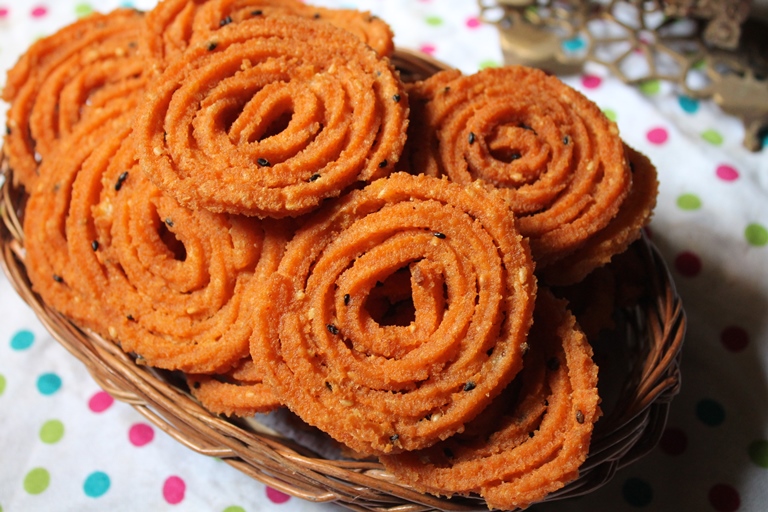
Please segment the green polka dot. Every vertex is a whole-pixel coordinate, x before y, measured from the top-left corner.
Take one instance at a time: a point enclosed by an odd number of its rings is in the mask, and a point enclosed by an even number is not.
[[[497,61],[490,59],[489,60],[485,60],[480,62],[479,65],[479,69],[494,68],[499,67],[500,65]]]
[[[763,468],[768,469],[768,440],[757,440],[750,444],[748,448],[749,456],[753,463]]]
[[[61,440],[64,434],[64,426],[62,422],[58,420],[49,420],[43,424],[40,430],[40,434],[39,434],[41,441],[47,444],[53,444]]]
[[[441,17],[435,16],[428,16],[425,20],[426,23],[431,26],[439,26],[443,24],[443,20]]]
[[[90,4],[86,3],[80,3],[75,6],[75,12],[76,16],[81,17],[89,15],[93,12],[93,8]]]
[[[639,87],[642,92],[647,95],[654,95],[659,93],[660,89],[660,80],[647,80],[639,84]]]
[[[240,506],[230,506],[226,508],[221,512],[245,512],[244,508]]]
[[[40,494],[46,490],[50,483],[50,474],[45,468],[34,468],[25,476],[23,485],[26,492],[35,495]]]
[[[768,230],[765,226],[755,223],[749,224],[745,230],[745,238],[750,245],[760,247],[765,246],[768,242]]]
[[[614,122],[616,122],[617,118],[617,114],[615,110],[606,108],[602,110],[603,114],[610,120]]]
[[[697,196],[693,194],[683,194],[678,197],[677,201],[677,205],[680,209],[685,210],[697,210],[701,208],[702,204],[701,199]]]
[[[6,387],[6,379],[4,375],[0,374],[0,396],[2,395]]]
[[[723,136],[717,131],[713,129],[709,129],[701,133],[701,138],[707,142],[713,145],[718,146],[723,143]]]

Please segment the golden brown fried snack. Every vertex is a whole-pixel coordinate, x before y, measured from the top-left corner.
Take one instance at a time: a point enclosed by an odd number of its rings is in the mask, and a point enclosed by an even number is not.
[[[143,61],[135,52],[143,21],[143,15],[133,10],[120,9],[107,14],[92,14],[33,44],[9,71],[2,98],[9,103],[4,150],[13,169],[16,182],[31,188],[37,175],[39,163],[52,153],[59,139],[68,135],[82,119],[104,107],[113,99],[122,99],[143,89],[144,77],[142,73]]]
[[[366,12],[350,9],[330,9],[308,5],[296,0],[163,0],[148,13],[146,30],[142,39],[142,48],[157,70],[162,70],[189,47],[212,38],[219,28],[257,17],[292,15],[329,23],[352,33],[382,56],[389,56],[394,50],[393,35],[390,27],[382,20]]]
[[[143,170],[158,187],[188,207],[264,217],[296,216],[313,210],[326,198],[337,196],[348,187],[387,175],[398,160],[404,144],[409,109],[403,85],[387,61],[346,31],[300,17],[259,17],[220,28],[212,39],[190,48],[155,81],[138,118],[136,136]]]
[[[525,508],[577,478],[579,469],[587,457],[594,423],[600,415],[597,387],[597,369],[592,360],[592,349],[563,301],[556,299],[547,289],[540,289],[534,314],[534,323],[528,339],[529,350],[524,359],[524,368],[512,384],[491,406],[492,414],[468,425],[466,431],[426,449],[379,457],[385,467],[400,480],[422,491],[442,495],[479,493],[491,508],[508,509]]]
[[[257,303],[251,354],[256,363],[263,362],[266,381],[283,403],[301,417],[361,454],[392,453],[428,446],[461,430],[507,385],[520,368],[524,343],[531,317],[536,289],[531,258],[525,241],[517,233],[505,202],[494,193],[477,186],[466,187],[431,177],[395,173],[337,200],[306,222],[289,244],[278,270],[264,287]],[[399,280],[403,268],[408,269],[414,312],[410,324],[379,323],[366,306],[379,281],[387,288],[389,279]]]
[[[489,188],[498,189],[505,197],[518,217],[518,228],[530,241],[537,268],[544,268],[580,248],[586,240],[605,228],[615,216],[631,187],[631,173],[616,126],[606,118],[594,103],[558,79],[535,69],[518,66],[488,69],[466,76],[455,70],[444,71],[409,87],[413,112],[412,128],[409,134],[408,161],[411,171],[446,177],[465,185],[477,180]]]

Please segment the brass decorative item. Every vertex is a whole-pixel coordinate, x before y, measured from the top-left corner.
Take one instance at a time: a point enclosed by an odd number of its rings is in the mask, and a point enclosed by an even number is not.
[[[593,1],[572,0],[478,0],[481,21],[498,26],[505,63],[538,67],[561,76],[580,72],[588,61],[602,65],[626,84],[639,84],[653,80],[662,80],[674,83],[682,93],[694,98],[712,100],[725,112],[741,119],[745,126],[744,146],[753,151],[760,151],[768,126],[768,40],[765,23],[755,17],[749,18],[751,4],[749,0],[612,0]]]

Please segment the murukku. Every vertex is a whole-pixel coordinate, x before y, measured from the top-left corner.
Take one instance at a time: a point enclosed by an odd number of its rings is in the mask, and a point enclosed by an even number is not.
[[[608,225],[586,240],[584,244],[572,253],[540,271],[540,277],[552,285],[564,285],[576,283],[582,280],[594,269],[608,263],[612,257],[626,250],[629,245],[641,236],[642,228],[648,224],[655,206],[658,193],[658,182],[656,169],[646,156],[625,144],[625,149],[632,175],[632,184],[628,195],[622,203],[618,212]]]
[[[408,165],[412,172],[421,172],[435,176],[446,176],[457,183],[466,184],[478,180],[487,187],[498,189],[505,197],[518,217],[518,229],[530,242],[537,268],[543,268],[581,247],[585,240],[606,227],[617,213],[631,186],[632,178],[616,125],[608,120],[596,105],[573,88],[539,70],[518,66],[486,69],[469,76],[451,69],[409,86],[413,115],[412,128],[409,134]]]
[[[296,216],[314,210],[324,199],[337,196],[346,188],[390,174],[399,157],[405,142],[409,108],[403,85],[390,64],[348,32],[301,17],[258,17],[220,28],[212,39],[190,48],[154,81],[137,121],[137,142],[142,168],[158,187],[188,207],[264,217]]]
[[[528,339],[529,350],[524,359],[524,368],[515,380],[491,406],[492,416],[477,425],[470,423],[465,431],[426,449],[379,457],[386,468],[400,480],[422,491],[445,495],[478,493],[485,499],[489,508],[508,509],[526,508],[577,478],[579,469],[586,459],[595,422],[601,414],[597,386],[597,368],[592,359],[592,349],[567,308],[566,302],[555,298],[548,289],[540,288],[537,299],[534,320]],[[503,409],[501,415],[494,407]]]
[[[269,386],[264,383],[260,372],[249,356],[242,360],[232,369],[222,374],[186,374],[186,380],[192,395],[208,410],[216,414],[244,417],[252,416],[258,413],[266,413],[277,409],[281,404]]]
[[[31,186],[36,176],[40,162],[50,154],[59,139],[69,134],[77,123],[91,111],[97,110],[113,99],[143,90],[142,59],[137,56],[136,49],[143,21],[143,15],[133,10],[121,9],[107,14],[90,15],[33,44],[9,71],[2,98],[9,103],[4,150],[14,171],[14,177],[18,183]]]
[[[533,263],[525,240],[518,234],[506,203],[493,192],[477,186],[464,186],[431,177],[394,173],[332,202],[306,220],[289,243],[277,271],[268,280],[257,300],[251,351],[254,361],[264,363],[264,378],[284,404],[303,419],[360,454],[393,453],[425,447],[462,430],[512,380],[520,368],[536,292]],[[407,325],[383,320],[366,307],[378,286],[388,290],[384,295],[401,301],[404,272],[408,272],[413,318]]]
[[[312,6],[296,0],[163,0],[147,14],[147,28],[142,39],[142,48],[158,70],[164,68],[191,46],[214,37],[216,31],[221,27],[257,17],[292,15],[326,22],[348,31],[370,46],[381,56],[389,56],[394,51],[393,34],[388,24],[368,12],[351,9],[331,9]]]

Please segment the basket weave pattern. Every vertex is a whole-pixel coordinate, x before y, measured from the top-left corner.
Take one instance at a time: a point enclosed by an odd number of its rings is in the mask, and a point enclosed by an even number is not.
[[[114,398],[131,405],[156,426],[187,447],[201,454],[217,457],[253,478],[290,495],[314,502],[334,502],[354,510],[413,512],[431,510],[488,510],[485,502],[477,497],[441,498],[423,494],[399,483],[377,462],[327,458],[257,422],[232,420],[213,415],[198,404],[175,375],[141,365],[112,342],[78,327],[42,302],[31,288],[25,269],[24,233],[22,226],[25,192],[13,185],[12,170],[3,162],[0,201],[2,257],[0,263],[19,296],[32,308],[42,323],[56,340],[84,364],[95,381]],[[670,402],[678,392],[680,381],[679,361],[686,322],[681,302],[663,260],[651,242],[644,237],[631,248],[640,254],[651,285],[652,294],[626,315],[626,324],[620,336],[629,348],[628,371],[613,407],[604,407],[605,415],[596,425],[589,456],[577,480],[547,497],[547,501],[589,493],[609,481],[616,471],[643,456],[656,445],[665,425]],[[441,65],[399,50],[392,60],[413,79],[424,77],[440,69]]]

